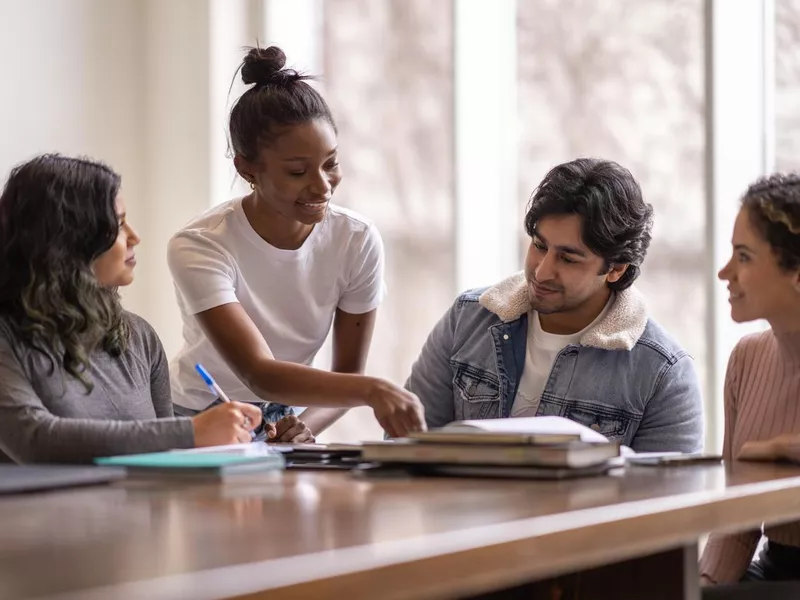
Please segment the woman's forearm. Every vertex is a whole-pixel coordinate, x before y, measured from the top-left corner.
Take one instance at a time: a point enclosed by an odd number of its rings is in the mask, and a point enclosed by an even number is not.
[[[347,373],[334,373],[303,365],[270,359],[264,359],[249,367],[248,372],[238,374],[253,392],[264,400],[295,406],[350,408],[367,404],[374,379],[360,375]]]

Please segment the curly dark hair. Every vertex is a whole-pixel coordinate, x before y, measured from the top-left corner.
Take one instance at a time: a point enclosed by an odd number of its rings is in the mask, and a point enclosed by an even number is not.
[[[747,209],[752,224],[769,244],[777,257],[779,266],[786,270],[800,269],[800,175],[778,173],[759,180],[749,187],[742,199],[742,206]]]
[[[653,221],[653,207],[644,201],[640,187],[630,172],[615,162],[592,158],[581,158],[557,166],[550,170],[530,198],[524,225],[529,236],[533,237],[538,222],[544,217],[575,214],[582,217],[582,241],[591,251],[604,259],[604,274],[615,264],[627,264],[628,268],[619,280],[607,284],[612,291],[621,291],[631,286],[640,274],[640,269],[650,244]]]
[[[102,287],[93,274],[92,262],[114,244],[120,229],[115,203],[122,179],[109,166],[90,160],[46,153],[16,167],[11,172],[0,198],[0,314],[26,344],[53,360],[53,356],[60,357],[62,369],[82,382],[88,391],[94,387],[85,374],[91,353],[100,347],[116,356],[125,349],[129,335],[129,327],[116,290]]]

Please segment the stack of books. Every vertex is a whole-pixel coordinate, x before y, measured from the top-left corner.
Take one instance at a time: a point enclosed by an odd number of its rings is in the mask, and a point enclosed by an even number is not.
[[[364,443],[361,460],[387,466],[403,467],[413,474],[479,477],[501,477],[547,479],[559,479],[604,474],[614,465],[614,459],[620,456],[620,443],[609,440],[592,429],[561,417],[533,417],[454,422],[442,428],[418,433],[391,443]]]

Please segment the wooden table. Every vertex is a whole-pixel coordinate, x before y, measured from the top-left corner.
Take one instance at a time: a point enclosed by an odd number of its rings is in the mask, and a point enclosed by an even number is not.
[[[721,465],[663,468],[635,467],[620,475],[561,482],[531,482],[467,479],[357,479],[346,473],[293,471],[227,485],[127,481],[113,485],[0,499],[0,598],[117,599],[306,598],[389,599],[463,598],[545,579],[547,597],[606,597],[623,598],[639,584],[674,597],[697,598],[696,550],[698,537],[713,529],[735,530],[800,518],[800,468],[737,463],[727,473]],[[597,579],[612,573],[616,586],[603,590]],[[530,597],[531,586],[506,593],[503,597]],[[563,575],[583,571],[582,578]]]

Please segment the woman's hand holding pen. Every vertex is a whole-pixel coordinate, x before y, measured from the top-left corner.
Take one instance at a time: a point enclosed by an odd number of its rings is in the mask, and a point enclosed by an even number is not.
[[[261,423],[262,417],[260,409],[252,404],[232,401],[215,406],[193,417],[192,422],[194,433],[195,447],[201,447],[242,443],[246,443],[252,441],[252,430]]]

